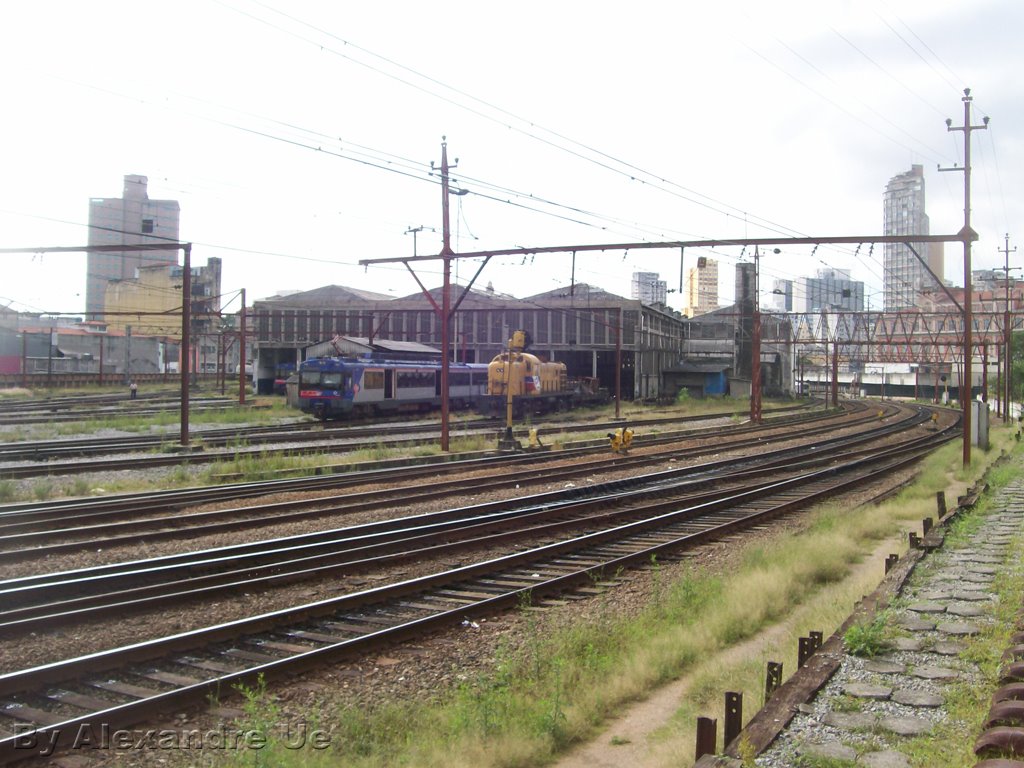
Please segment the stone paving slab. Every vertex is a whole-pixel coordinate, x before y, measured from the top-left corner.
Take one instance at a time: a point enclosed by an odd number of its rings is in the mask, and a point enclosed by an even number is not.
[[[979,633],[980,629],[977,625],[964,622],[947,622],[936,626],[935,629],[941,633],[954,636],[972,636]]]
[[[880,751],[867,753],[860,757],[858,764],[867,768],[910,768],[911,764],[908,758],[901,753],[891,750]]]
[[[944,702],[944,698],[940,695],[923,691],[903,689],[895,691],[892,696],[892,701],[902,705],[912,707],[933,708],[941,706]]]
[[[884,717],[879,720],[878,727],[884,730],[902,736],[911,737],[924,735],[930,732],[934,724],[928,719],[924,717],[912,716],[904,716],[902,717]]]
[[[904,629],[911,632],[929,632],[936,629],[936,623],[917,619],[907,619],[899,623],[899,626]]]
[[[914,638],[904,638],[902,637],[893,639],[891,646],[898,651],[917,651],[921,650],[924,644],[923,640]]]
[[[852,683],[843,687],[843,693],[856,698],[878,700],[888,700],[891,696],[893,692],[893,688],[884,686],[865,683]]]
[[[935,666],[926,665],[924,666],[915,667],[908,673],[915,677],[931,680],[951,680],[956,679],[959,675],[958,670]]]
[[[873,659],[864,662],[863,668],[867,671],[885,675],[892,674],[898,674],[906,672],[906,665],[886,659]]]

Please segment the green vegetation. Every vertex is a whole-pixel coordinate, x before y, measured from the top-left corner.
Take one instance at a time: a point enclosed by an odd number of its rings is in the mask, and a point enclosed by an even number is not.
[[[206,466],[200,474],[199,479],[202,484],[214,484],[228,480],[235,482],[248,482],[273,479],[289,474],[306,474],[325,464],[325,458],[322,452],[293,455],[286,453],[275,453],[261,451],[257,453],[236,453],[233,458]],[[189,475],[187,468],[180,467],[175,470],[187,482]]]
[[[34,397],[34,395],[32,391],[28,389],[12,387],[13,388],[0,388],[0,400],[15,400],[28,399]]]
[[[78,421],[55,422],[28,427],[20,426],[3,433],[6,440],[24,439],[33,440],[89,434],[101,430],[119,430],[127,433],[172,432],[180,423],[180,410],[170,405],[167,410],[152,414],[134,413],[128,407],[115,414]],[[265,398],[250,402],[245,406],[228,404],[221,408],[191,410],[189,421],[191,426],[227,426],[241,424],[263,425],[277,423],[284,419],[297,419],[301,414],[287,406],[282,398]],[[136,401],[138,407],[145,407],[145,401]]]
[[[35,481],[32,487],[32,495],[35,501],[45,501],[52,498],[54,491],[53,482],[48,478],[42,478]]]
[[[462,681],[448,691],[433,691],[428,700],[390,702],[368,707],[346,705],[320,710],[333,725],[334,740],[328,755],[305,750],[289,754],[275,750],[272,764],[284,766],[343,764],[355,768],[386,766],[531,766],[546,763],[573,744],[594,737],[601,723],[653,688],[685,675],[689,683],[686,699],[664,734],[664,754],[677,756],[692,751],[692,722],[697,714],[715,715],[724,690],[743,690],[748,701],[759,701],[765,659],[784,659],[788,670],[795,668],[795,638],[811,627],[830,633],[844,620],[854,602],[881,577],[881,562],[850,577],[868,551],[890,550],[905,524],[933,512],[935,491],[947,488],[959,459],[959,445],[951,445],[928,458],[920,481],[884,505],[859,509],[828,507],[814,513],[802,531],[774,536],[769,543],[753,542],[728,557],[728,564],[713,572],[695,569],[669,582],[662,566],[654,563],[655,597],[634,615],[623,615],[599,601],[591,619],[568,622],[563,614],[522,611],[522,641],[497,647],[494,663],[487,671],[465,677],[454,669],[451,678]],[[874,629],[865,627],[865,645],[876,640]],[[280,743],[271,738],[269,749],[276,750]],[[1006,605],[1020,605],[1020,595]],[[820,768],[829,763],[805,763]]]
[[[857,656],[871,658],[883,652],[886,648],[886,615],[879,615],[873,621],[857,623],[850,627],[843,636],[844,647],[848,653]]]
[[[810,755],[805,754],[798,757],[794,768],[856,768],[857,763],[854,761],[850,761],[838,758],[834,758],[822,756]]]

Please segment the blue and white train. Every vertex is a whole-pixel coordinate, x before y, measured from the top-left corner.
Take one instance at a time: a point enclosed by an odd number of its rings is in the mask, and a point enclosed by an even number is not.
[[[427,411],[441,406],[441,366],[439,362],[407,362],[362,360],[334,357],[310,358],[300,364],[296,403],[301,410],[323,420],[405,411]],[[449,363],[449,402],[452,409],[470,408],[487,390],[488,364]]]

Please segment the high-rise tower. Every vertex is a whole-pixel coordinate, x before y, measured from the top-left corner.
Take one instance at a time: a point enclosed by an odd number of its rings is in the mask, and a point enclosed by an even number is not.
[[[659,273],[651,272],[634,272],[632,276],[631,291],[631,298],[638,299],[643,303],[651,305],[656,303],[666,304],[667,294],[667,282],[659,279]]]
[[[929,235],[929,220],[925,210],[925,183],[922,165],[914,164],[910,171],[894,176],[886,186],[884,197],[884,235]],[[908,245],[900,243],[886,243],[884,247],[884,307],[886,312],[915,307],[922,288],[934,285],[934,280]],[[913,247],[939,279],[943,279],[944,265],[942,244],[914,243]]]
[[[714,259],[699,256],[697,266],[688,270],[686,278],[686,306],[685,313],[691,317],[718,309],[718,262]]]
[[[147,197],[147,176],[125,175],[123,198],[94,198],[90,200],[88,245],[131,245],[148,242],[174,242],[178,240],[180,208],[178,202],[173,200],[152,200]],[[178,252],[174,250],[154,250],[156,251],[89,252],[87,260],[86,311],[93,320],[104,312],[104,295],[109,281],[134,278],[138,267],[162,264],[177,264]]]

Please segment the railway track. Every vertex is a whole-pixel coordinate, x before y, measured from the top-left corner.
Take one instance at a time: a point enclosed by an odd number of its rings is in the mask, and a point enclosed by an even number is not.
[[[384,586],[16,672],[0,675],[0,728],[10,734],[0,738],[0,760],[9,762],[36,754],[41,746],[66,746],[85,729],[120,728],[155,716],[159,712],[188,706],[241,684],[253,685],[259,678],[273,679],[318,666],[328,661],[378,650],[382,644],[411,637],[506,608],[559,595],[582,596],[595,590],[594,579],[739,531],[864,484],[912,463],[954,434],[950,428],[895,447],[856,456],[826,468],[806,468],[789,478],[764,480],[764,472],[778,472],[778,465],[761,468],[753,478],[734,471],[730,477],[738,486],[715,497],[691,502],[685,480],[674,498],[666,478],[662,495],[654,493],[657,482],[644,494],[617,491],[604,498],[606,520],[592,519],[586,532],[566,535],[565,530],[538,531],[540,543],[515,553]],[[612,497],[624,508],[606,509]]]
[[[434,436],[440,427],[436,424],[406,424],[388,433],[400,437],[382,436],[381,426],[323,428],[321,424],[315,422],[304,428],[295,427],[207,430],[193,434],[203,451],[197,452],[134,456],[132,462],[150,468],[219,462],[247,456],[264,456],[277,454],[324,453],[341,453],[365,448],[367,444],[394,447],[425,442],[423,435]],[[174,436],[164,435],[77,441],[41,441],[31,445],[23,442],[0,444],[0,461],[31,460],[31,464],[9,464],[0,468],[0,478],[15,479],[43,476],[112,471],[124,468],[124,458],[58,462],[51,459],[159,449],[174,445]],[[457,436],[493,431],[498,423],[492,419],[476,419],[455,425],[453,434]],[[594,422],[557,426],[560,432],[575,433],[619,428],[622,422]],[[639,420],[631,423],[642,428],[668,424],[707,421],[712,415]],[[266,445],[283,443],[317,443],[308,449],[293,445],[268,449]],[[517,431],[518,438],[526,438],[526,429]]]
[[[310,479],[282,487],[276,483],[234,489],[240,496],[288,490],[341,489],[373,480],[393,484],[419,480],[426,475],[435,478],[429,488],[389,488],[355,494],[349,492],[340,497],[285,501],[255,509],[251,507],[169,515],[168,502],[197,504],[210,499],[195,494],[173,497],[91,500],[80,505],[36,506],[0,510],[0,552],[8,562],[62,552],[217,533],[272,525],[337,514],[350,514],[384,504],[392,506],[412,505],[453,493],[475,493],[584,475],[608,469],[607,450],[592,447],[565,450],[552,454],[517,455],[434,465],[408,467],[386,472]],[[794,423],[789,419],[785,425],[738,426],[717,430],[718,438],[713,446],[674,447],[664,452],[615,458],[615,469],[642,469],[671,460],[678,460],[745,446],[754,438],[764,445],[793,438],[781,428]],[[805,437],[836,431],[837,419],[817,414],[798,422]],[[443,481],[439,475],[501,464],[500,477]],[[847,427],[877,423],[877,413],[864,409],[841,422]],[[212,499],[238,498],[230,488],[209,488]],[[543,468],[542,464],[576,457],[574,467]],[[644,442],[649,445],[680,440],[679,434],[670,434]]]
[[[51,574],[0,581],[0,632],[33,631],[105,615],[129,612],[201,596],[205,599],[226,592],[256,589],[361,570],[369,563],[394,562],[452,553],[485,545],[505,545],[515,540],[617,520],[624,522],[633,516],[627,505],[638,498],[684,498],[689,505],[708,503],[733,493],[740,482],[768,473],[775,480],[784,474],[857,458],[869,443],[928,419],[919,415],[907,423],[888,424],[865,433],[830,439],[814,445],[818,455],[808,459],[806,446],[763,453],[746,461],[733,459],[667,470],[577,490],[553,492],[290,537]],[[904,443],[906,449],[932,443],[935,435],[927,434]]]
[[[151,396],[141,396],[133,401],[124,396],[96,395],[37,400],[33,399],[13,399],[0,402],[0,427],[26,426],[59,420],[63,422],[87,421],[128,416],[150,416],[174,412],[180,409],[180,399],[174,396],[155,395]],[[237,406],[237,401],[229,397],[213,396],[197,396],[190,400],[190,411],[219,410]]]
[[[436,434],[440,427],[434,420],[426,423],[382,422],[352,425],[348,423],[311,421],[277,425],[200,429],[192,432],[192,438],[201,449],[231,449],[231,454],[267,453],[266,447],[248,448],[279,443],[330,442],[332,451],[366,447],[367,442],[389,444],[403,441],[382,436],[381,423],[386,424],[388,434]],[[60,464],[60,460],[137,452],[176,449],[177,434],[156,434],[95,438],[28,440],[0,443],[0,462],[33,462],[25,465],[10,464],[0,468],[0,477],[14,478],[108,470],[123,460]],[[142,458],[157,466],[225,460],[223,455],[185,454],[176,453],[172,456]],[[453,426],[456,432],[471,433],[496,429],[496,419],[479,418],[456,422]],[[675,416],[658,419],[643,419],[636,422],[644,426],[703,421],[712,416]],[[621,423],[606,422],[559,427],[564,431],[584,431],[619,427]],[[771,413],[785,413],[798,407],[775,408]],[[537,419],[535,425],[554,423],[549,419]],[[301,448],[281,448],[277,452],[296,452]],[[525,437],[526,430],[522,430],[519,437]]]

